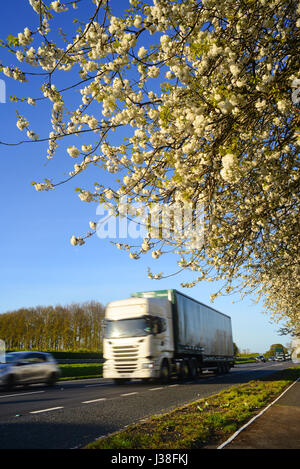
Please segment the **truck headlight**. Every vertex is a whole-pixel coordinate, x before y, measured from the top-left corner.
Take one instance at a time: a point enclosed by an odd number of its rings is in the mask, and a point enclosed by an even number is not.
[[[142,363],[142,368],[146,368],[150,369],[148,368],[153,369],[154,367],[154,362],[148,362],[146,363]]]

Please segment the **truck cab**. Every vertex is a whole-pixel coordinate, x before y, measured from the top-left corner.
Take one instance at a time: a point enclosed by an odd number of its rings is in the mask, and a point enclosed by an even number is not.
[[[104,327],[103,350],[104,359],[103,378],[113,378],[117,384],[126,380],[139,378],[143,379],[156,378],[160,376],[163,362],[172,358],[174,350],[173,335],[172,313],[170,303],[167,299],[159,298],[127,298],[129,299],[109,303],[106,309]]]

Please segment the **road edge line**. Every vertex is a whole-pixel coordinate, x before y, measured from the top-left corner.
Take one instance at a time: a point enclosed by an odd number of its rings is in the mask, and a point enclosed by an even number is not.
[[[230,443],[245,429],[259,417],[263,414],[274,404],[291,388],[299,381],[300,381],[300,378],[296,380],[272,402],[260,412],[250,420],[238,430],[227,440],[219,446],[218,445],[217,450],[222,449]]]

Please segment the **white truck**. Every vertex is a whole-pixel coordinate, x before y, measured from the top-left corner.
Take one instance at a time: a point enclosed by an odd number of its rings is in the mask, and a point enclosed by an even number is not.
[[[148,380],[152,378],[157,379],[166,384],[172,376],[182,379],[189,377],[195,379],[204,370],[214,370],[219,373],[227,373],[234,364],[232,333],[230,317],[218,311],[175,290],[162,290],[158,291],[133,293],[131,298],[108,303],[105,314],[103,346],[104,358],[103,377],[113,379],[118,384],[133,379]]]

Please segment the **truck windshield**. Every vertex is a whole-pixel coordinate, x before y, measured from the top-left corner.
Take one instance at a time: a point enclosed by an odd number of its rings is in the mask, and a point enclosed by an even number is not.
[[[115,338],[134,337],[145,336],[151,334],[151,324],[149,319],[144,317],[136,318],[112,321],[108,319],[105,323],[105,338]]]

